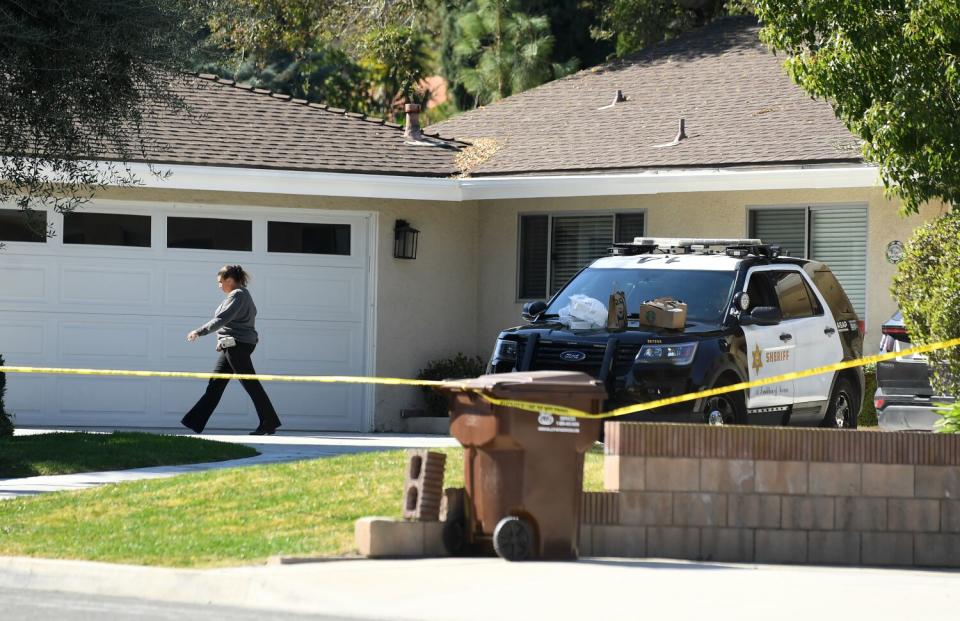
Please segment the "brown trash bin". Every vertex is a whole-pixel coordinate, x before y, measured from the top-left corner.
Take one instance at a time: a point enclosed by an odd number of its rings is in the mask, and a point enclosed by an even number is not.
[[[591,413],[599,413],[606,397],[606,391],[602,383],[581,372],[541,371],[485,375],[475,379],[450,381],[440,388],[450,395],[451,434],[465,447],[464,458],[466,501],[462,513],[447,516],[444,528],[444,543],[451,554],[459,555],[488,550],[491,544],[498,555],[508,560],[541,559],[576,559],[577,551],[584,454],[599,437],[600,421],[533,412],[494,405],[482,398],[477,391],[492,397],[566,406]]]

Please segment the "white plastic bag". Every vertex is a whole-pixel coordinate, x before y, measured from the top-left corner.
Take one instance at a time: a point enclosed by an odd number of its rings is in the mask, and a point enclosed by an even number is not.
[[[600,328],[606,325],[608,314],[607,307],[599,300],[580,294],[575,294],[570,297],[569,304],[558,312],[560,322],[564,325],[576,329],[587,329]]]

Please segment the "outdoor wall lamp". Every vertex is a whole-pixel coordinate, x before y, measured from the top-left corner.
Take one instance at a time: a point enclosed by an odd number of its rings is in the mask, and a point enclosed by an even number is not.
[[[418,239],[420,231],[410,226],[408,222],[399,218],[395,224],[395,236],[394,257],[401,259],[415,259],[417,253]]]

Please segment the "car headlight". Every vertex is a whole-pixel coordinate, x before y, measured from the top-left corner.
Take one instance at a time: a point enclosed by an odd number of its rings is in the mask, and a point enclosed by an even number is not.
[[[687,343],[661,344],[647,344],[642,346],[637,355],[635,361],[639,363],[683,365],[691,363],[695,355],[698,343],[696,342],[691,342]]]
[[[511,340],[497,339],[492,359],[500,361],[517,361],[517,342]]]

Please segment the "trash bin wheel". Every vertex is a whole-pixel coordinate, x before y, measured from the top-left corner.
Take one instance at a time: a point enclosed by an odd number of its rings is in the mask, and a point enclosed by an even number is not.
[[[495,527],[493,535],[493,544],[495,552],[502,558],[509,561],[521,561],[534,557],[534,531],[530,524],[524,519],[513,516],[509,516],[500,520]]]

